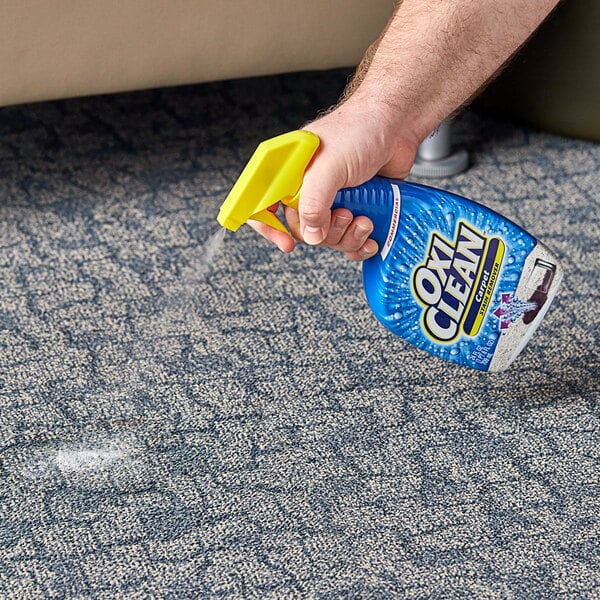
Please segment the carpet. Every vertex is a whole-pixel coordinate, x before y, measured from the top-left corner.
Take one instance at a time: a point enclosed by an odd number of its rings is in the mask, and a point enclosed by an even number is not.
[[[566,274],[559,294],[527,348],[506,373],[491,375],[444,363],[411,347],[379,325],[364,300],[359,265],[330,250],[303,246],[286,256],[246,227],[221,239],[215,219],[220,204],[259,141],[297,127],[334,102],[346,82],[347,71],[296,74],[11,107],[0,109],[0,592],[1,598],[591,598],[600,596],[599,242],[600,145],[556,136],[466,111],[454,123],[454,142],[470,151],[471,169],[435,184],[484,203],[523,226],[561,256]]]

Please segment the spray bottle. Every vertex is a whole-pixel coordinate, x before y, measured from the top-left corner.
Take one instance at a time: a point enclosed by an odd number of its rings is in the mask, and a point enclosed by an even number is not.
[[[505,370],[522,350],[541,321],[557,291],[562,275],[560,263],[548,249],[520,227],[487,207],[449,192],[422,185],[377,176],[360,186],[342,189],[337,193],[332,209],[345,207],[355,216],[366,215],[375,224],[372,236],[379,245],[378,254],[362,263],[363,283],[367,300],[376,317],[384,326],[410,343],[440,358],[479,370],[497,372]],[[278,202],[297,208],[304,172],[319,146],[319,137],[308,131],[293,131],[261,143],[220,208],[218,222],[233,232],[249,219],[258,220],[282,231],[288,230],[268,208]]]

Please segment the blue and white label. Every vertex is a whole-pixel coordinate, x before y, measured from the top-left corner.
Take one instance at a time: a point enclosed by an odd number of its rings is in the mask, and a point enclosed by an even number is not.
[[[361,201],[372,203],[375,227],[387,232],[385,239],[378,240],[383,250],[363,264],[363,280],[368,301],[377,318],[390,330],[415,345],[441,358],[482,370],[488,369],[502,331],[500,320],[493,314],[501,304],[503,295],[515,293],[526,259],[536,244],[535,239],[510,221],[481,205],[451,193],[401,181],[376,178],[359,187]],[[388,197],[384,220],[384,196]],[[363,214],[372,215],[366,209]]]
[[[391,249],[395,239],[400,218],[401,208],[401,194],[399,186],[392,182],[390,185],[393,195],[393,207],[391,216],[389,229],[384,243],[380,253],[382,260],[385,261]]]

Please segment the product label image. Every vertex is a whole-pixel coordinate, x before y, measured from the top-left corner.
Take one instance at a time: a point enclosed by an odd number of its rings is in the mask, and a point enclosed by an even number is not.
[[[488,370],[503,332],[502,321],[493,314],[510,294],[515,297],[527,258],[538,243],[534,238],[509,220],[479,204],[451,193],[405,182],[374,178],[355,201],[371,207],[364,213],[373,219],[376,231],[383,230],[385,236],[379,241],[383,252],[363,264],[363,277],[367,299],[376,316],[387,328],[416,346],[442,358],[478,369]],[[356,214],[360,213],[359,206],[350,206],[350,198],[343,203]]]
[[[415,269],[412,280],[414,294],[424,307],[422,322],[424,330],[435,342],[446,343],[455,340],[461,332],[469,336],[474,336],[479,332],[498,279],[505,247],[504,242],[498,238],[488,238],[461,220],[457,227],[454,241],[448,240],[436,232],[431,235],[426,262]]]

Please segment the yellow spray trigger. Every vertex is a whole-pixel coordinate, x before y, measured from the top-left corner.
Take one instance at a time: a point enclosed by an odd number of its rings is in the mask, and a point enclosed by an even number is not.
[[[298,198],[305,171],[320,143],[318,136],[308,131],[297,130],[266,140],[259,145],[221,206],[217,220],[225,228],[235,231],[250,219],[260,221],[281,231],[287,232],[286,228],[269,208],[278,202],[297,208]]]

